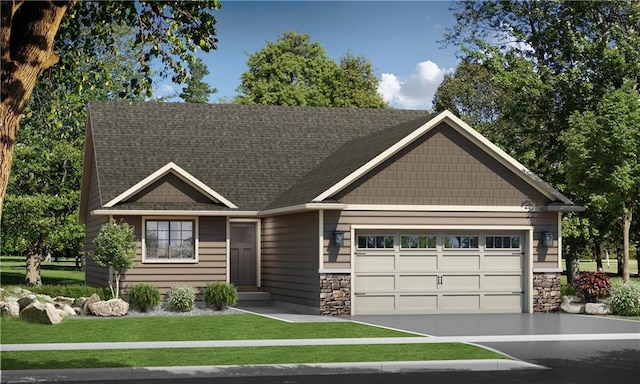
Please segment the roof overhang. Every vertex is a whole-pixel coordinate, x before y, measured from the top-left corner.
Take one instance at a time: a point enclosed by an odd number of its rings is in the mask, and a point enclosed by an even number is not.
[[[154,172],[116,197],[104,205],[105,208],[109,208],[113,207],[117,204],[125,201],[164,176],[169,173],[173,174],[208,197],[225,205],[226,207],[236,209],[238,207],[226,198],[209,187],[173,162],[169,162],[164,166]]]
[[[356,170],[314,198],[313,202],[320,202],[334,195],[345,188],[406,147],[443,122],[446,123],[498,161],[552,201],[559,201],[568,206],[575,206],[569,199],[502,150],[447,109],[433,118]]]
[[[258,216],[258,211],[226,211],[204,210],[145,210],[139,209],[135,210],[113,209],[99,209],[91,211],[91,215],[102,216],[231,216],[254,217]]]

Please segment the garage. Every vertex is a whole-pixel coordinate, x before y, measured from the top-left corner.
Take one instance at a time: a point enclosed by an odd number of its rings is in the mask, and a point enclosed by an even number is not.
[[[400,231],[361,231],[356,231],[356,243],[354,247],[353,312],[358,315],[373,314],[481,313],[522,313],[524,304],[524,287],[525,233],[516,231],[418,231],[414,230]]]

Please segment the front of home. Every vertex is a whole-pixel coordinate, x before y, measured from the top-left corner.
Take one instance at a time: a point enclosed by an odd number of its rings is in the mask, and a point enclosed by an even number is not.
[[[242,289],[269,291],[273,300],[313,313],[332,315],[458,313],[527,313],[555,310],[559,304],[562,213],[581,209],[448,111],[434,116],[421,111],[150,103],[94,102],[89,106],[80,216],[86,228],[85,248],[90,255],[93,239],[107,220],[123,220],[135,227],[138,249],[134,265],[123,277],[124,288],[140,282],[156,284],[163,292],[179,284],[202,289],[209,281],[229,281]],[[110,272],[87,257],[86,282],[90,285],[106,285]]]

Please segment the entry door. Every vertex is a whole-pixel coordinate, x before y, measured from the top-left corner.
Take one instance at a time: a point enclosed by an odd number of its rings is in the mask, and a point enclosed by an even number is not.
[[[230,228],[230,279],[233,284],[237,286],[256,286],[256,248],[255,223],[231,223]]]

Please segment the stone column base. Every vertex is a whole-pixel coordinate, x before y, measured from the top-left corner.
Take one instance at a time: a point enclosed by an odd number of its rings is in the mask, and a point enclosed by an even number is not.
[[[351,315],[351,274],[320,274],[320,315],[333,316],[342,316]]]
[[[554,312],[559,310],[561,302],[561,281],[560,279],[561,273],[557,272],[543,272],[541,273],[533,272],[533,313],[541,313]]]

